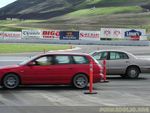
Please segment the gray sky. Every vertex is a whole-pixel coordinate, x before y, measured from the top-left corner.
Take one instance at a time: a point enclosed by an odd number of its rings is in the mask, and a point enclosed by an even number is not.
[[[0,8],[5,6],[17,0],[0,0]]]

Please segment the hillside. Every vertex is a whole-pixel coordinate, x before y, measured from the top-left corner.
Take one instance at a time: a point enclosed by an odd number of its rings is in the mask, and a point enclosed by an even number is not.
[[[134,6],[139,6],[140,9],[142,7],[140,6],[145,6],[147,8],[149,5],[149,0],[17,0],[17,1],[7,6],[0,9],[0,19],[3,19],[11,17],[13,18],[28,19],[47,19],[58,16],[64,15],[70,13],[77,11],[82,11],[83,9],[100,8],[108,8],[109,11],[109,7],[115,7]],[[138,12],[144,11],[142,9],[140,10],[138,10]],[[128,11],[126,11],[126,13],[130,12],[130,10]],[[122,13],[122,10],[121,12],[118,13]],[[136,13],[137,11],[137,10],[135,11]],[[75,13],[71,14],[73,15]]]
[[[30,19],[44,19],[51,18],[53,17],[62,15],[72,11],[72,7],[79,4],[85,0],[17,0],[17,1],[7,6],[0,9],[0,18],[3,19],[1,18],[11,17],[15,18]]]
[[[99,30],[101,26],[102,27],[126,27],[143,28],[147,29],[148,32],[150,32],[150,0],[17,0],[17,1],[7,6],[0,9],[0,19],[13,18],[17,18],[21,20],[13,21],[1,21],[0,24],[1,27],[0,30],[19,30],[27,28],[30,29],[61,29],[71,30],[70,29],[76,30],[80,29],[91,30]]]

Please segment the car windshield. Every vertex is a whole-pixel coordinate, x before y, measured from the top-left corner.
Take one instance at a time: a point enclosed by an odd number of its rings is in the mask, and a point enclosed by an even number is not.
[[[29,57],[25,60],[22,62],[18,64],[20,65],[24,65],[36,58],[38,56],[32,56],[34,57]]]

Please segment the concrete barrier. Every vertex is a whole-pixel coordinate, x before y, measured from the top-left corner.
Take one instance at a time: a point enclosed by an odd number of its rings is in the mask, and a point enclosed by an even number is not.
[[[68,44],[83,45],[107,45],[122,46],[149,46],[149,41],[135,41],[127,40],[123,40],[119,41],[121,40],[105,41],[101,40],[99,41],[83,40],[57,40],[41,39],[22,39],[18,40],[12,39],[8,39],[10,40],[0,40],[0,43],[38,43],[53,44]]]

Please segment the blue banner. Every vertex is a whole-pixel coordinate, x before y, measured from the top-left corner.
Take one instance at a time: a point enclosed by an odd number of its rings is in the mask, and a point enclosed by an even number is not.
[[[60,40],[79,40],[79,31],[60,31]]]
[[[135,30],[129,30],[131,31],[126,31],[125,33],[125,37],[140,36],[142,35],[142,32]]]

